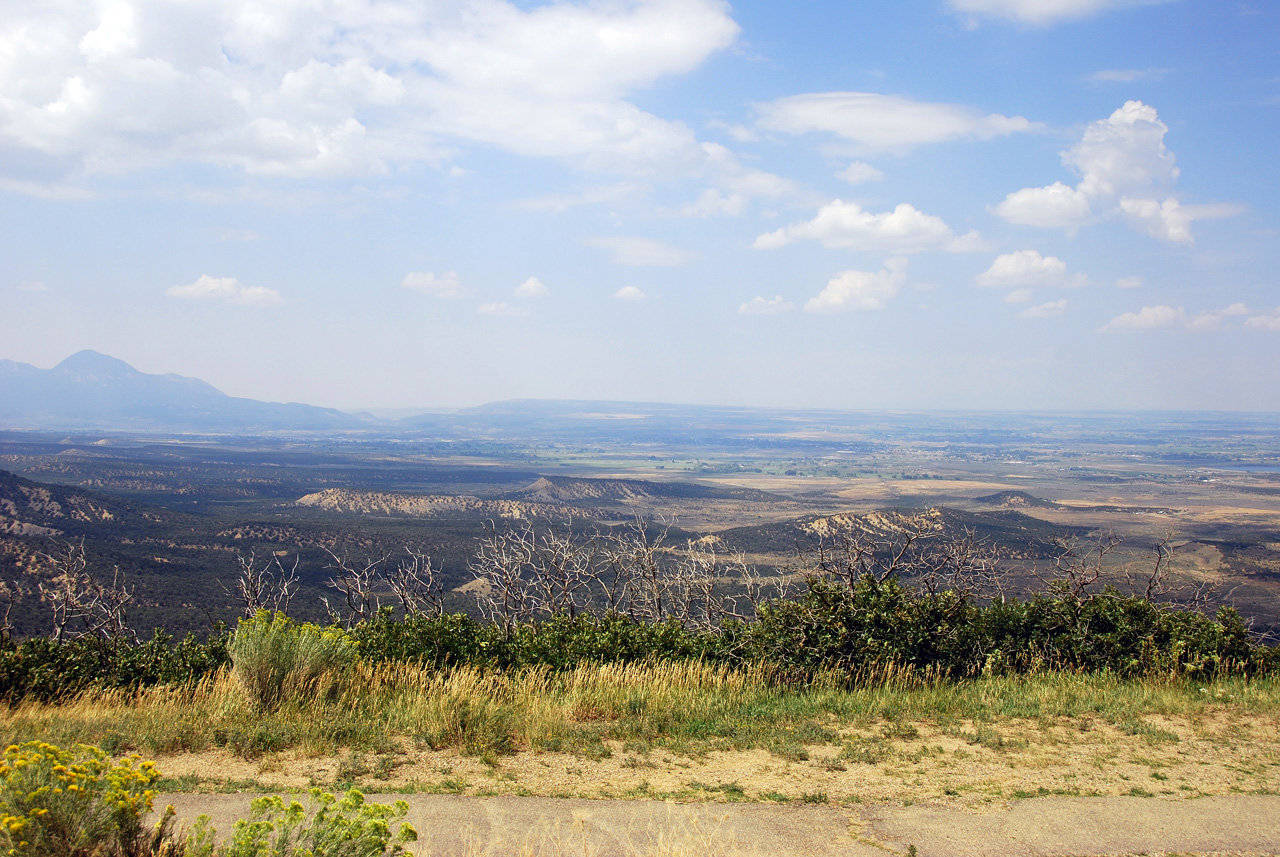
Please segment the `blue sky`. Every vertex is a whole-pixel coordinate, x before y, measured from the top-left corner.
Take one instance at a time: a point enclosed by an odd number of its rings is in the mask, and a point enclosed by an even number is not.
[[[182,0],[34,4],[2,0],[0,21],[0,357],[47,366],[84,347],[119,356],[145,371],[197,375],[233,395],[352,408],[461,406],[514,397],[581,398],[840,408],[1105,409],[1280,409],[1280,147],[1280,6],[1259,0],[919,0],[790,4],[704,0],[619,0],[601,3]]]

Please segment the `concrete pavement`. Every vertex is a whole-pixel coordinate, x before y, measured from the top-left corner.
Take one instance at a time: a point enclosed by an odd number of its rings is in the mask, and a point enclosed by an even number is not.
[[[714,855],[732,857],[884,857],[889,853],[907,854],[913,845],[920,857],[1072,857],[1135,854],[1213,854],[1280,855],[1280,796],[1227,796],[1173,801],[1139,798],[1035,798],[1013,802],[1008,809],[982,813],[939,807],[846,806],[754,803],[684,804],[644,801],[560,799],[533,797],[482,797],[420,795],[366,795],[372,801],[406,800],[411,808],[405,819],[421,834],[413,854],[455,857],[568,857],[688,857]],[[174,805],[182,822],[207,814],[220,834],[229,834],[236,819],[244,816],[254,795],[158,795],[155,806]]]

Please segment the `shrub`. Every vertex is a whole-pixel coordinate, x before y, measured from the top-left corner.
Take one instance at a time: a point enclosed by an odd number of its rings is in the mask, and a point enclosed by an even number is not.
[[[340,799],[319,789],[312,789],[310,809],[297,801],[286,803],[281,796],[262,797],[252,801],[250,818],[236,822],[231,841],[220,847],[206,817],[199,818],[185,844],[185,857],[380,857],[405,853],[402,843],[416,841],[418,835],[410,825],[402,824],[394,834],[390,825],[407,814],[408,806],[403,800],[390,806],[366,803],[360,791],[350,790]]]
[[[1260,674],[1276,668],[1280,651],[1253,641],[1236,611],[1224,607],[1214,617],[1157,603],[1109,588],[1084,598],[1051,589],[1025,601],[1011,600],[983,606],[950,592],[926,593],[910,590],[895,579],[880,581],[865,576],[852,587],[816,578],[796,600],[773,600],[761,608],[758,621],[746,626],[742,658],[774,664],[782,675],[811,676],[824,669],[834,669],[852,678],[874,678],[892,666],[955,679],[985,673],[1024,672],[1053,668],[1134,676],[1172,673],[1200,678],[1221,674]]]
[[[152,787],[160,776],[151,762],[140,762],[135,755],[113,764],[102,749],[80,744],[67,751],[43,741],[8,746],[0,763],[0,846],[7,854],[37,857],[131,857],[158,852],[166,838],[169,816],[149,833],[143,829],[142,816],[152,809]]]
[[[151,640],[138,644],[119,639],[109,640],[93,637],[82,637],[58,643],[50,639],[35,638],[17,642],[10,639],[0,639],[0,699],[12,703],[25,699],[51,702],[69,698],[93,688],[135,689],[158,684],[177,684],[197,681],[226,665],[228,637],[219,629],[204,643],[190,635],[174,645],[170,636],[158,630]]]
[[[284,699],[304,699],[336,690],[357,659],[358,644],[338,627],[322,628],[310,623],[300,625],[283,614],[260,611],[251,618],[242,621],[234,632],[229,648],[233,672],[256,706],[263,710],[275,710]]]

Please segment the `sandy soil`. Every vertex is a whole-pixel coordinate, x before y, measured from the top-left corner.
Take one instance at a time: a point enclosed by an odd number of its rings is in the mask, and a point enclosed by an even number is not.
[[[529,750],[489,760],[463,756],[454,750],[434,751],[404,739],[395,753],[319,755],[293,751],[247,760],[222,750],[157,757],[157,763],[167,777],[188,777],[183,787],[199,792],[231,789],[330,787],[348,782],[375,791],[593,798],[657,798],[690,801],[859,802],[905,805],[920,802],[981,812],[1004,808],[1013,799],[1049,795],[1161,797],[1171,799],[1233,794],[1280,794],[1280,721],[1237,713],[1199,718],[1150,717],[1122,728],[1095,720],[1006,720],[994,726],[960,722],[943,729],[925,722],[913,725],[918,735],[887,738],[875,729],[842,729],[839,734],[854,747],[853,758],[841,757],[842,746],[826,745],[805,747],[808,758],[783,758],[766,751],[712,752],[696,757],[683,757],[660,748],[639,754],[614,743],[605,759]]]

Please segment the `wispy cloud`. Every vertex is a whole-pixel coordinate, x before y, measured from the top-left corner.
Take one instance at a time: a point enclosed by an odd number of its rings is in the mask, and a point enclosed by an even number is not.
[[[977,16],[1003,18],[1037,26],[1046,26],[1063,21],[1092,17],[1106,12],[1139,5],[1153,5],[1171,0],[949,0],[951,7],[957,11]]]
[[[1271,328],[1272,316],[1253,312],[1244,303],[1234,303],[1223,309],[1202,311],[1193,315],[1188,313],[1185,308],[1166,305],[1145,306],[1135,312],[1124,312],[1098,330],[1111,333],[1161,330],[1177,330],[1189,332],[1211,332],[1239,326],[1261,329],[1280,329],[1280,324]]]
[[[791,311],[795,307],[794,303],[786,300],[781,296],[776,296],[773,300],[768,300],[763,297],[756,297],[749,301],[742,303],[738,309],[738,314],[761,315],[776,315]]]
[[[589,238],[585,243],[589,246],[610,251],[613,256],[612,261],[616,264],[630,266],[647,266],[666,267],[684,265],[692,256],[688,252],[652,239],[632,236]]]
[[[516,317],[523,316],[528,314],[528,309],[524,307],[514,307],[505,302],[500,301],[496,302],[484,303],[477,308],[478,313],[484,315],[508,317]]]
[[[1031,307],[1019,313],[1019,317],[1025,319],[1040,319],[1057,317],[1064,314],[1067,304],[1067,300],[1063,299],[1057,301],[1047,302],[1034,307]]]
[[[439,299],[459,299],[466,295],[467,291],[462,284],[456,271],[448,271],[442,274],[438,275],[433,272],[411,272],[402,279],[401,286]]]
[[[1160,80],[1173,70],[1168,68],[1148,68],[1144,69],[1116,69],[1100,70],[1089,75],[1087,79],[1094,82],[1112,82],[1129,83],[1144,80]]]
[[[968,107],[953,104],[920,102],[900,96],[861,92],[825,92],[794,95],[755,105],[759,125],[766,130],[794,134],[826,132],[846,141],[859,151],[902,151],[928,144],[967,139],[983,140],[1034,130],[1039,126],[1022,117],[996,114],[985,115]]]

